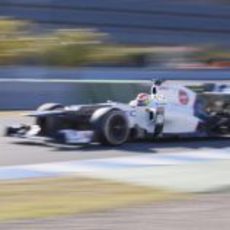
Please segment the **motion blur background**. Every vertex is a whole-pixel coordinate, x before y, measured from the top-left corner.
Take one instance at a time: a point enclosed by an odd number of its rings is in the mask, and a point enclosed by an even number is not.
[[[0,229],[134,229],[155,229],[159,230],[198,229],[229,229],[230,194],[229,139],[180,140],[130,143],[118,148],[103,147],[95,145],[76,148],[65,148],[13,141],[1,136],[8,124],[32,122],[31,118],[18,116],[21,112],[10,112],[4,110],[34,110],[42,103],[55,102],[67,104],[103,102],[109,99],[124,102],[132,100],[137,93],[147,91],[152,83],[150,79],[162,78],[191,86],[212,82],[229,85],[230,75],[230,0],[0,0],[0,183]],[[178,198],[187,199],[181,192],[197,193],[196,199],[176,202]],[[68,172],[75,173],[73,178],[61,177]],[[109,211],[115,208],[130,206],[130,209]],[[17,178],[36,178],[37,174],[37,180],[20,180]],[[1,221],[14,221],[8,224]],[[148,182],[151,187],[144,187]],[[94,212],[90,215],[84,212]],[[26,219],[24,222],[17,219]]]
[[[65,96],[65,92],[72,90],[69,85],[64,87],[65,83],[61,86],[53,83],[52,87],[40,83],[30,87],[17,83],[15,79],[60,79],[70,80],[83,79],[128,79],[143,80],[155,78],[176,79],[213,79],[217,80],[224,79],[229,79],[230,55],[230,5],[228,0],[194,0],[178,1],[155,0],[64,0],[0,0],[0,76],[2,80],[0,92],[0,108],[8,109],[17,108],[31,108],[47,99],[71,103],[76,102],[55,96],[55,91],[64,92],[62,97],[70,98],[69,94]],[[32,95],[31,88],[37,89],[36,100],[26,103],[15,105],[14,100]],[[14,79],[14,88],[12,90],[12,84],[6,83],[7,79]],[[71,93],[72,97],[79,98],[79,96]],[[50,88],[54,89],[57,87],[52,94]],[[8,105],[14,103],[13,107]],[[88,99],[89,103],[93,99]]]

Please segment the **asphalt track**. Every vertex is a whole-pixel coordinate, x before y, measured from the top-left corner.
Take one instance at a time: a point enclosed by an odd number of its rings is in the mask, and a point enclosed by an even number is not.
[[[178,141],[172,140],[163,140],[157,143],[144,142],[134,143],[128,143],[122,146],[114,148],[110,147],[103,147],[99,145],[94,145],[80,146],[72,148],[67,148],[30,143],[26,141],[14,140],[11,138],[3,137],[4,129],[6,125],[26,122],[24,123],[32,122],[30,118],[22,117],[18,114],[10,113],[1,114],[0,115],[0,131],[1,135],[0,140],[0,166],[20,165],[53,162],[89,159],[94,159],[127,156],[134,156],[150,154],[162,154],[177,153],[208,148],[209,149],[219,149],[229,147],[229,139],[204,139],[200,140],[196,139],[187,139]]]
[[[88,214],[83,214],[74,216],[35,220],[16,221],[9,223],[0,223],[0,229],[71,229],[110,229],[114,230],[119,229],[150,229],[169,230],[186,229],[190,230],[199,229],[207,229],[212,230],[221,229],[225,230],[229,229],[229,212],[230,208],[229,195],[229,186],[224,190],[197,196],[192,199],[181,201],[172,201],[127,208],[115,210],[109,210],[105,212]],[[49,162],[57,162],[87,159],[112,158],[123,156],[148,156],[148,154],[156,154],[163,155],[183,153],[191,151],[194,152],[204,149],[221,151],[223,149],[229,149],[230,143],[229,139],[204,139],[200,140],[194,139],[189,139],[177,141],[173,140],[166,140],[156,143],[143,142],[137,143],[129,143],[117,148],[106,148],[99,145],[91,145],[67,149],[28,143],[24,141],[16,141],[10,138],[0,136],[0,166],[44,163]],[[21,118],[13,113],[5,113],[4,115],[0,113],[0,131],[2,135],[6,125],[21,122],[32,122],[27,118]],[[196,167],[191,174],[190,180],[196,176]],[[198,175],[204,174],[206,168],[201,168],[202,173]],[[214,170],[212,163],[210,166],[210,172]],[[216,171],[222,170],[222,162],[220,166]],[[229,169],[228,160],[226,163],[227,170]],[[217,177],[218,181],[224,179],[221,177]],[[186,168],[190,166],[185,165]]]

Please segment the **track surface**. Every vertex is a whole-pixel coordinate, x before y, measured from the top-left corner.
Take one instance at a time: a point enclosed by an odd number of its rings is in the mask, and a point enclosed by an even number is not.
[[[181,201],[173,201],[162,203],[110,211],[92,214],[84,214],[71,217],[62,217],[49,219],[33,220],[17,221],[9,223],[0,223],[0,229],[96,229],[110,229],[114,230],[119,229],[151,229],[168,230],[185,229],[189,230],[198,229],[205,229],[214,230],[219,229],[228,230],[230,225],[229,216],[230,208],[229,189],[230,188],[226,187],[225,193],[207,194],[208,195],[197,196],[191,200]],[[40,145],[29,144],[21,141],[17,142],[5,137],[0,137],[0,166],[10,165],[33,164],[48,162],[88,159],[104,158],[124,156],[140,156],[147,155],[151,153],[161,154],[180,153],[193,150],[208,149],[220,149],[229,147],[230,143],[229,139],[197,140],[193,139],[178,141],[163,141],[159,143],[128,143],[121,147],[117,148],[106,148],[99,146],[85,146],[72,149],[63,149]],[[10,124],[21,122],[32,122],[27,118],[20,119],[14,115],[10,114],[7,116],[0,115],[0,132],[3,132],[4,126]]]
[[[99,145],[94,145],[82,146],[71,148],[60,148],[29,143],[25,141],[18,141],[11,138],[3,137],[1,134],[0,141],[1,150],[0,153],[0,166],[13,165],[32,164],[50,162],[75,160],[104,158],[124,156],[134,156],[153,153],[159,154],[184,152],[188,150],[211,149],[217,149],[229,147],[229,139],[215,139],[209,140],[205,139],[201,140],[194,139],[190,139],[178,141],[170,140],[165,140],[158,143],[141,142],[137,143],[128,143],[120,147],[113,148],[109,147],[103,147]],[[25,122],[26,123],[31,122],[31,119],[27,118],[22,118],[13,114],[4,115],[0,114],[0,131],[3,135],[5,125]]]

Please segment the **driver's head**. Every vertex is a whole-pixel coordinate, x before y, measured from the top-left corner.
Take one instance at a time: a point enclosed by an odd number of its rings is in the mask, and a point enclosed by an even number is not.
[[[139,106],[144,106],[148,105],[150,99],[149,94],[145,93],[139,93],[136,98],[137,104]]]

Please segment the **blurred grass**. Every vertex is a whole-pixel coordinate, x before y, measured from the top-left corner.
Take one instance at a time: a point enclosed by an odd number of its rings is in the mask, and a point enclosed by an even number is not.
[[[40,180],[9,182],[0,182],[0,220],[2,221],[20,219],[40,218],[47,217],[80,213],[100,211],[106,210],[112,208],[124,207],[130,205],[134,205],[156,201],[160,201],[182,197],[177,194],[157,189],[152,189],[129,185],[109,182],[98,180],[73,177],[75,178],[44,179]]]
[[[14,111],[1,111],[0,109],[0,117],[15,116],[20,116],[29,112],[30,111],[20,111],[22,110]]]
[[[82,29],[77,28],[71,29],[53,29],[39,30],[36,24],[29,21],[17,20],[6,17],[0,17],[0,65],[24,65],[47,66],[70,67],[105,66],[148,67],[165,67],[188,68],[190,63],[190,67],[198,66],[195,68],[206,67],[230,67],[230,52],[229,47],[222,47],[211,44],[203,46],[157,46],[149,45],[145,46],[129,45],[125,45],[114,43],[111,37],[107,34],[101,32],[94,28]],[[177,64],[183,64],[178,66]]]
[[[29,117],[25,115],[27,115],[27,114],[31,112],[31,111],[20,110],[12,111],[11,110],[7,111],[1,111],[0,109],[0,119],[14,119],[15,124],[21,123],[16,120],[22,117]],[[9,121],[10,124],[13,121]],[[7,124],[8,123],[4,124],[7,125]]]

